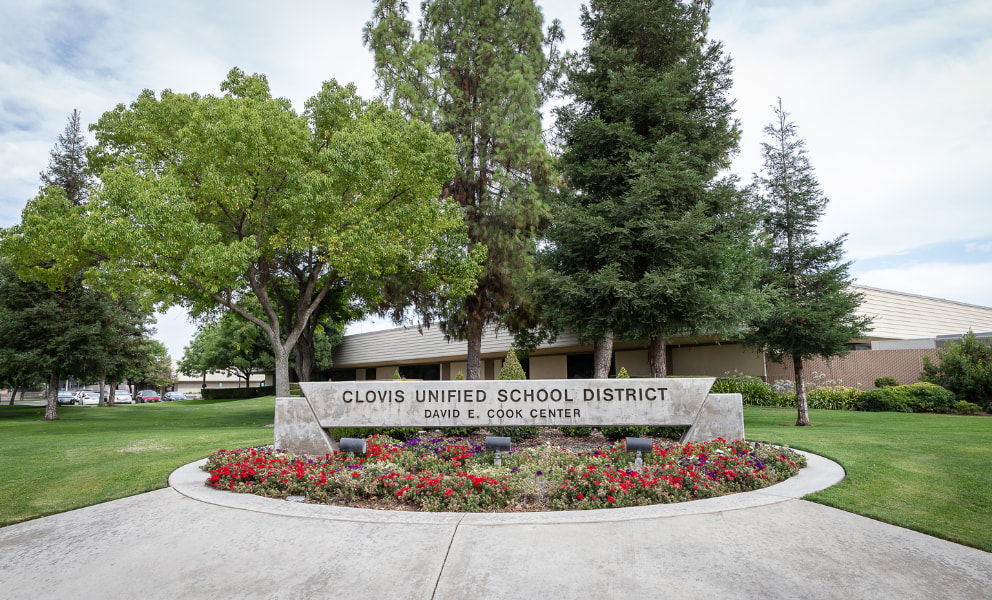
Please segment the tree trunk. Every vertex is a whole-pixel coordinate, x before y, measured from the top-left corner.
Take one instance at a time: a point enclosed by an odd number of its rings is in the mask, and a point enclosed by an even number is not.
[[[597,340],[594,345],[594,373],[593,377],[596,379],[604,379],[608,378],[613,355],[614,334],[612,330],[605,332],[602,338]]]
[[[655,378],[662,378],[667,376],[666,353],[666,338],[659,336],[650,340],[648,352],[648,357],[650,377]]]
[[[44,421],[50,421],[59,420],[57,412],[57,401],[59,388],[60,372],[56,366],[49,376],[49,383],[47,393],[47,401]]]
[[[474,320],[469,324],[467,358],[467,372],[466,376],[467,380],[479,380],[483,379],[481,365],[481,351],[483,328],[483,324],[478,321]]]
[[[108,392],[107,406],[112,407],[116,407],[116,393],[119,382],[114,379],[109,387]]]
[[[295,359],[294,369],[299,382],[311,382],[313,365],[315,360],[314,337],[314,333],[308,324],[303,330],[294,349]]]
[[[284,345],[280,344],[273,344],[273,349],[275,353],[275,384],[277,397],[290,397],[289,378],[289,353]]]
[[[797,406],[798,416],[796,426],[810,426],[808,411],[807,396],[804,383],[803,364],[802,358],[798,356],[793,356]]]
[[[20,388],[20,386],[14,386],[11,391],[11,394],[9,398],[9,403],[7,403],[11,406],[15,404],[14,403],[17,393]]]
[[[106,377],[106,373],[104,372],[100,380],[98,395],[99,393],[98,406],[108,406],[109,402],[104,399],[104,394]]]

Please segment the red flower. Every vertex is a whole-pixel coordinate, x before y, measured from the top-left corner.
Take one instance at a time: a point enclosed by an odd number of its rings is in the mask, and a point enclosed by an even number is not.
[[[582,499],[584,498],[584,494],[583,493],[579,493],[578,495],[577,493],[577,499],[581,500]]]

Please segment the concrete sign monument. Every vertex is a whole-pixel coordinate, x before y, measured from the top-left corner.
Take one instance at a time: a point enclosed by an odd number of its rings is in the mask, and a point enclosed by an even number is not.
[[[715,378],[663,378],[653,379],[422,381],[362,381],[300,384],[302,396],[276,399],[274,443],[277,448],[300,454],[324,454],[338,449],[326,429],[333,427],[415,427],[419,428],[509,426],[688,426],[682,441],[705,441],[720,437],[731,440],[744,438],[742,399],[741,394],[708,394]]]

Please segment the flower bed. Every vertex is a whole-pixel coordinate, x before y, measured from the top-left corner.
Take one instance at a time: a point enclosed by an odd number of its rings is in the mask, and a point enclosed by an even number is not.
[[[494,466],[494,455],[473,439],[419,438],[403,442],[376,435],[367,444],[367,456],[351,458],[343,452],[318,457],[296,456],[266,447],[216,451],[202,468],[211,474],[205,483],[215,488],[276,498],[303,496],[309,502],[413,510],[467,512],[492,511],[567,510],[648,505],[701,499],[763,488],[793,476],[805,465],[805,457],[790,450],[766,444],[741,441],[654,445],[653,453],[643,457],[643,468],[634,470],[632,454],[625,453],[622,442],[589,452],[572,452],[548,444],[503,453],[502,466]]]

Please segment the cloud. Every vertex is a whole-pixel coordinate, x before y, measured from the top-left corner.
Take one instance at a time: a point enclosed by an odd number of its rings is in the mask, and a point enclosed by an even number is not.
[[[992,14],[988,3],[976,1],[950,3],[834,0],[823,2],[786,3],[774,2],[715,4],[711,31],[734,57],[737,107],[745,131],[735,169],[745,176],[761,168],[761,127],[773,118],[769,106],[780,95],[806,142],[823,191],[831,200],[822,221],[822,235],[831,238],[848,231],[847,249],[854,259],[903,251],[923,244],[984,236],[992,207],[987,201],[992,183],[984,173],[992,172],[992,89]]]

